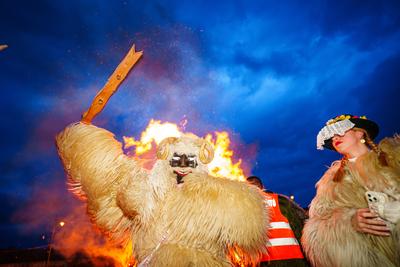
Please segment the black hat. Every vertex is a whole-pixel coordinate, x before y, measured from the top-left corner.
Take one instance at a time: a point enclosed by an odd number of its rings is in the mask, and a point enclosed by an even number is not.
[[[373,121],[368,119],[364,116],[356,116],[349,114],[344,114],[335,117],[335,118],[328,120],[325,127],[322,128],[318,134],[317,139],[317,148],[320,149],[326,148],[328,149],[335,150],[332,144],[332,139],[334,135],[344,135],[345,132],[353,128],[359,128],[365,130],[371,140],[375,139],[379,132],[379,126]]]

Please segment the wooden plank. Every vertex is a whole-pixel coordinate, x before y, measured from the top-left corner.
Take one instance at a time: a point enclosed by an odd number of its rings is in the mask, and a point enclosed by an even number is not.
[[[126,77],[131,69],[135,64],[140,59],[143,54],[143,51],[135,52],[135,45],[133,45],[125,57],[120,63],[108,80],[104,86],[98,93],[95,97],[90,107],[82,116],[81,122],[88,124],[92,123],[91,122],[103,109],[112,95],[116,92],[119,86]]]

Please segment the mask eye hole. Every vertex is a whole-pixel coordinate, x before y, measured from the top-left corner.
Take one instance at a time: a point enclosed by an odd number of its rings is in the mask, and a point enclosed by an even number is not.
[[[179,163],[181,159],[181,155],[179,155],[176,153],[174,153],[170,161],[170,166],[173,167],[178,167],[179,165]]]
[[[196,156],[194,155],[188,155],[188,166],[192,168],[196,168],[197,166]]]
[[[192,154],[190,154],[187,156],[184,154],[180,155],[176,153],[174,153],[170,161],[170,166],[173,167],[186,167],[195,168],[198,166],[196,156]]]

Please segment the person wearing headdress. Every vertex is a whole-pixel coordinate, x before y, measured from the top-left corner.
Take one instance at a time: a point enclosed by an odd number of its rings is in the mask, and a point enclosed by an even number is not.
[[[378,145],[373,142],[379,131],[378,125],[364,116],[360,117],[348,114],[344,114],[329,120],[316,137],[318,150],[326,148],[337,152],[343,156],[341,160],[335,161],[325,173],[317,184],[317,193],[310,205],[309,213],[310,217],[303,230],[302,245],[307,257],[314,266],[328,267],[371,266],[391,267],[400,266],[400,138],[397,134],[392,138],[384,138]]]
[[[259,264],[260,267],[288,267],[292,266],[301,267],[305,267],[310,266],[307,260],[304,256],[299,240],[300,240],[302,231],[307,215],[306,211],[303,209],[291,199],[284,195],[275,193],[265,189],[261,179],[256,176],[249,176],[246,181],[252,185],[257,186],[264,194],[265,207],[270,215],[270,222],[267,234],[269,239],[267,246],[267,253],[263,254]]]

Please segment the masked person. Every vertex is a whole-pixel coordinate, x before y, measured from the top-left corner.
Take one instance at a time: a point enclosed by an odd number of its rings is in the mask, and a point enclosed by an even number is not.
[[[344,157],[340,160],[333,163],[317,184],[317,193],[310,206],[310,217],[303,230],[302,244],[305,252],[313,266],[336,267],[361,266],[365,267],[374,266],[400,266],[400,248],[399,244],[400,224],[400,139],[397,135],[393,138],[385,138],[377,145],[372,141],[378,134],[379,129],[377,124],[363,116],[342,115],[328,121],[317,136],[317,147],[321,149],[326,148],[337,152]]]
[[[256,186],[263,191],[265,200],[265,205],[270,215],[270,223],[267,234],[269,239],[267,246],[267,254],[264,254],[259,265],[260,267],[267,266],[280,267],[293,266],[300,267],[309,265],[303,254],[300,244],[301,233],[307,216],[305,211],[293,201],[284,195],[274,193],[271,191],[265,190],[262,182],[260,178],[256,176],[251,176],[247,178],[247,182]]]
[[[56,136],[56,142],[59,155],[69,179],[69,188],[86,202],[88,214],[99,229],[113,240],[126,247],[131,241],[133,257],[141,264],[137,266],[171,266],[175,267],[202,266],[216,267],[231,266],[229,258],[231,251],[240,251],[247,256],[246,262],[257,261],[266,241],[265,230],[268,225],[268,215],[264,207],[263,197],[256,188],[250,188],[244,183],[209,175],[207,165],[212,161],[214,154],[214,147],[204,139],[191,134],[183,134],[179,137],[167,137],[157,145],[156,161],[150,170],[145,169],[138,160],[129,157],[123,153],[122,146],[114,137],[112,133],[102,128],[80,122],[71,124]],[[242,218],[252,218],[252,224],[248,223]],[[233,206],[236,212],[229,212]]]

